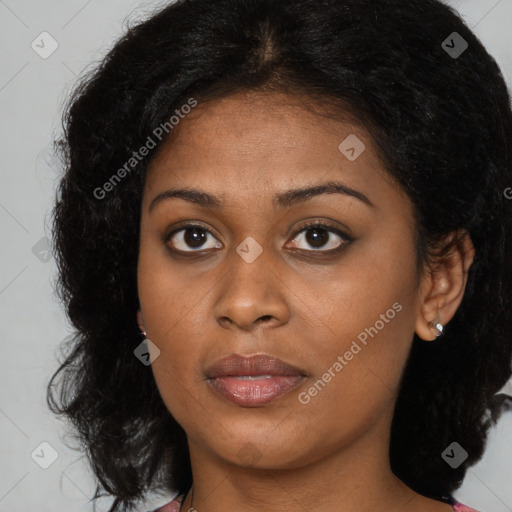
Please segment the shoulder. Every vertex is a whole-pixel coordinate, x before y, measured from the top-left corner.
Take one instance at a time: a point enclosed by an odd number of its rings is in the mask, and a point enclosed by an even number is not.
[[[170,502],[150,512],[179,512],[179,508],[181,504],[183,497],[184,496],[180,495],[175,498]]]
[[[455,500],[454,500],[453,504],[453,508],[455,512],[480,512],[475,509],[469,507]]]

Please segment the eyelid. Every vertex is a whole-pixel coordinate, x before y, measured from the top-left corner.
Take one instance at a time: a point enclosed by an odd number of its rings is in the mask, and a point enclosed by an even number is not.
[[[316,250],[312,249],[293,249],[301,252],[326,254],[333,253],[342,249],[347,244],[352,242],[355,239],[339,228],[323,220],[316,221],[311,221],[307,222],[294,231],[293,237],[289,240],[294,240],[298,235],[305,231],[318,227],[330,233],[334,233],[341,238],[343,242],[337,247],[333,249],[323,250],[321,248]],[[191,222],[189,221],[175,227],[164,237],[164,242],[166,243],[177,233],[185,230],[189,228],[198,228],[211,235],[222,245],[215,234],[208,228],[198,222]],[[174,251],[182,254],[189,253],[200,253],[213,250],[211,249],[200,249],[184,251],[179,249],[171,249]]]
[[[335,226],[330,223],[323,220],[316,221],[309,221],[301,226],[298,230],[294,232],[293,238],[290,240],[294,240],[297,236],[306,231],[317,228],[320,228],[330,233],[336,234],[343,241],[337,248],[324,250],[322,248],[316,249],[293,249],[304,253],[319,254],[332,254],[342,250],[346,245],[354,241],[353,237],[338,227]]]
[[[348,240],[353,240],[353,238],[350,234],[349,235],[350,231],[348,227],[344,227],[344,228],[337,226],[330,222],[325,220],[308,220],[303,224],[299,225],[295,232],[295,236],[301,232],[307,229],[311,229],[315,227],[320,227],[328,231],[334,232],[339,235]]]
[[[164,236],[164,243],[168,243],[172,238],[176,234],[181,231],[185,231],[190,228],[198,228],[215,238],[218,242],[222,245],[215,233],[213,233],[211,229],[206,227],[199,222],[193,221],[195,222],[188,221],[175,227]],[[184,251],[180,249],[172,249],[173,251],[182,254],[201,253],[212,249],[203,249],[199,248],[195,250],[190,250]]]

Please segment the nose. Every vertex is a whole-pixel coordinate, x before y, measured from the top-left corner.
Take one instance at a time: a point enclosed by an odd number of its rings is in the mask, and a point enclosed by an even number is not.
[[[219,293],[213,309],[213,313],[218,324],[224,328],[238,328],[245,331],[251,331],[259,327],[274,328],[288,322],[290,313],[285,294],[287,289],[274,265],[270,261],[270,252],[264,251],[253,263],[248,263],[235,252],[230,263],[230,272],[218,289]]]

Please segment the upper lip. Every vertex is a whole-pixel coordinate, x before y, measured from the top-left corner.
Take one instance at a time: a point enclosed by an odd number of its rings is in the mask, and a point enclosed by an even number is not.
[[[264,375],[287,376],[305,376],[304,372],[296,367],[291,365],[276,357],[263,354],[259,354],[248,356],[236,354],[231,355],[218,360],[208,367],[205,373],[208,378],[213,378],[225,376],[253,376]]]

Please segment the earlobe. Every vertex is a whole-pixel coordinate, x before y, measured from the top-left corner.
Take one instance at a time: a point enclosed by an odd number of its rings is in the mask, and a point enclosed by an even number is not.
[[[428,270],[423,277],[420,288],[420,301],[415,330],[417,336],[426,341],[432,341],[436,339],[442,334],[444,326],[452,319],[461,303],[466,287],[469,269],[474,259],[475,251],[469,235],[464,231],[460,231],[451,234],[445,242],[445,247],[449,248]]]
[[[146,333],[145,328],[143,322],[142,314],[140,309],[138,309],[137,312],[137,321],[140,331],[143,336],[146,336]]]
[[[417,322],[416,329],[416,333],[418,337],[425,341],[434,341],[440,337],[443,333],[444,327],[443,323],[441,323],[440,317],[438,314],[433,321],[428,321],[424,318]]]

